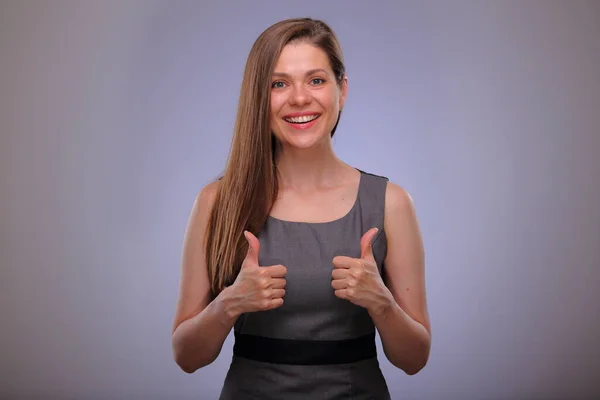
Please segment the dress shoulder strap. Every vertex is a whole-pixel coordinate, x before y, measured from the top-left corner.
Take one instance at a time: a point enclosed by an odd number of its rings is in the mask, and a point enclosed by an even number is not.
[[[366,233],[370,228],[377,227],[379,231],[373,242],[373,249],[374,255],[380,269],[382,271],[384,261],[387,251],[387,243],[384,228],[385,204],[385,199],[387,184],[390,178],[363,171],[359,169],[361,173],[361,179],[358,196],[358,212],[360,213],[361,227],[362,234]]]

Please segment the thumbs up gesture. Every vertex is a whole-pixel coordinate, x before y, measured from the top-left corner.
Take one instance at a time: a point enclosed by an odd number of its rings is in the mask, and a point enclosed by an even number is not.
[[[382,307],[389,304],[391,293],[384,283],[379,272],[376,262],[374,258],[371,245],[374,238],[378,231],[378,228],[372,228],[363,235],[360,242],[361,250],[361,258],[353,258],[345,256],[337,256],[333,258],[332,286],[338,298],[345,299],[359,306],[366,308],[371,314],[376,313]]]
[[[259,257],[260,241],[251,233],[245,230],[244,234],[249,244],[249,248],[238,275],[231,287],[234,300],[240,313],[262,311],[273,309],[279,307],[283,304],[283,298],[285,294],[285,287],[286,283],[285,276],[287,271],[285,266],[281,265],[267,266],[259,266],[258,255]]]

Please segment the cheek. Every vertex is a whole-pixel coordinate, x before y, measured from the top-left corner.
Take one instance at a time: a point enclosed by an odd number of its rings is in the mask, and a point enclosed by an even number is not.
[[[281,99],[277,96],[271,96],[270,103],[270,116],[272,120],[276,120],[278,117],[279,119],[278,114],[281,108],[282,103]]]
[[[324,92],[321,97],[321,103],[326,107],[331,110],[334,110],[338,108],[339,104],[339,97],[337,93],[333,90],[325,92]]]
[[[280,121],[279,113],[281,109],[281,99],[277,98],[277,96],[272,96],[270,102],[270,114],[269,123],[271,132],[277,137],[279,137],[279,133],[281,120]]]

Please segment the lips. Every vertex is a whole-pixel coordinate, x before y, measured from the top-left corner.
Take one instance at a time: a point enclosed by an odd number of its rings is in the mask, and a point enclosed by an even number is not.
[[[315,120],[319,118],[321,114],[315,114],[308,114],[296,116],[292,116],[290,115],[283,118],[286,122],[294,124],[299,124],[308,123]]]

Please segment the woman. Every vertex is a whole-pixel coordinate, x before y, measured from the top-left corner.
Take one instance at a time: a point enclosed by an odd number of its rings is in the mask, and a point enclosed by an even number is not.
[[[326,23],[310,19],[290,19],[275,24],[262,33],[251,49],[245,69],[231,153],[223,177],[202,189],[194,203],[185,237],[179,297],[173,329],[174,360],[188,374],[215,361],[232,327],[235,335],[234,355],[221,394],[221,399],[389,399],[388,388],[379,367],[375,344],[375,329],[379,332],[387,360],[408,374],[416,374],[428,361],[431,338],[425,291],[422,241],[410,194],[386,178],[358,170],[341,161],[333,152],[332,141],[349,88],[338,40]]]

